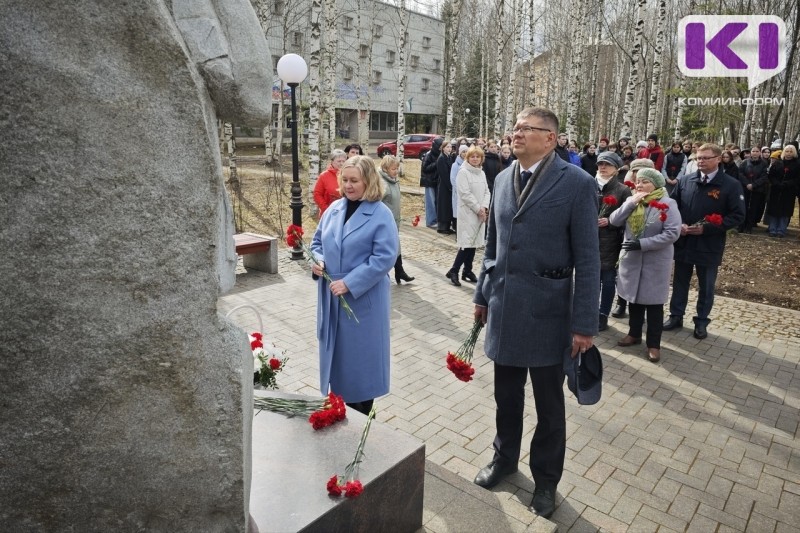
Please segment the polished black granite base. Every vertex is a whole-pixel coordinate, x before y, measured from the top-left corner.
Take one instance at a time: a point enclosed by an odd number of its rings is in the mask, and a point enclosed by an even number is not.
[[[323,430],[315,431],[305,418],[291,418],[264,411],[253,418],[252,480],[250,498],[250,512],[260,532],[332,532],[337,531],[360,532],[414,532],[422,526],[425,450],[423,442],[380,423],[380,400],[376,400],[377,419],[372,423],[358,477],[364,485],[364,492],[356,499],[329,497],[325,485],[333,474],[344,474],[345,467],[352,462],[367,416],[348,408],[347,419]],[[269,391],[255,391],[260,396],[301,397]]]

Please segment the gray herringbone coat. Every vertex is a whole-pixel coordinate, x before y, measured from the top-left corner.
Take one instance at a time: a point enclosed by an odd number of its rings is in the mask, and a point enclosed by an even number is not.
[[[598,207],[595,180],[579,168],[555,157],[549,169],[540,176],[530,195],[518,210],[514,179],[520,170],[518,161],[497,176],[490,209],[489,232],[485,255],[473,300],[476,304],[489,306],[485,346],[486,355],[492,360],[502,365],[522,367],[539,367],[562,363],[565,350],[571,346],[571,334],[596,335],[598,330],[598,313],[600,261],[597,225]],[[543,278],[544,272],[574,268],[574,274],[562,279]]]

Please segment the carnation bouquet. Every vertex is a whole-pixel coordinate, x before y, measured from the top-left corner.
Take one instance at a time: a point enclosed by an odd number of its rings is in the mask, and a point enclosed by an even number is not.
[[[314,429],[318,430],[329,426],[346,418],[346,407],[343,398],[331,392],[327,397],[319,399],[310,399],[263,397],[254,397],[254,407],[259,412],[265,410],[285,415],[286,417],[306,416]]]
[[[327,482],[326,486],[329,496],[338,497],[343,494],[349,498],[357,498],[363,491],[363,486],[360,480],[357,479],[359,466],[363,459],[365,445],[370,429],[371,423],[375,416],[375,408],[374,405],[369,414],[362,433],[353,461],[347,465],[343,475],[334,474]]]
[[[476,319],[467,337],[455,353],[448,351],[446,361],[448,369],[461,381],[468,382],[473,379],[474,369],[471,364],[474,348],[481,330],[484,325],[481,320]]]
[[[723,223],[723,219],[722,215],[715,213],[705,215],[703,219],[691,225],[695,227],[706,225],[721,226]]]
[[[249,335],[250,346],[253,354],[254,370],[254,384],[259,384],[268,389],[274,389],[278,388],[276,380],[276,376],[283,368],[289,357],[282,357],[283,351],[278,349],[270,342],[264,339],[263,334],[259,332],[254,332]]]
[[[614,196],[609,194],[603,197],[602,202],[603,205],[601,206],[600,211],[598,215],[598,219],[606,217],[613,209],[613,207],[617,205],[619,200]]]
[[[293,248],[300,247],[304,253],[307,261],[321,267],[321,264],[310,249],[303,239],[303,229],[299,226],[292,224],[287,227],[286,240],[287,245]],[[358,319],[350,306],[347,302],[344,295],[342,294],[338,297],[341,305],[348,317],[353,319],[358,323]],[[328,273],[323,268],[322,276],[329,284],[333,281]]]

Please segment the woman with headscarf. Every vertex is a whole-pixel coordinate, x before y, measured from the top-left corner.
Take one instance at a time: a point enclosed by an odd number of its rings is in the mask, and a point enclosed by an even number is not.
[[[673,255],[673,244],[680,236],[682,220],[676,202],[667,195],[663,174],[652,168],[644,168],[637,171],[635,179],[636,192],[609,216],[610,223],[616,226],[625,225],[625,238],[620,256],[617,291],[628,303],[630,316],[628,334],[617,343],[624,347],[641,344],[645,313],[647,322],[646,343],[648,360],[655,363],[660,360],[660,342],[663,329],[663,306],[668,298]]]

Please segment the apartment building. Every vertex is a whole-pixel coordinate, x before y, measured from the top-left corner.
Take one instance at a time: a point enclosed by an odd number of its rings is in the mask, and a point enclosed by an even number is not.
[[[337,130],[351,138],[358,138],[358,115],[369,112],[370,139],[394,138],[397,128],[398,86],[400,71],[400,49],[401,14],[398,6],[374,0],[337,0],[335,35],[326,32],[324,16],[320,18],[323,53],[328,39],[335,40],[336,100]],[[441,20],[424,14],[409,11],[409,23],[405,51],[407,80],[405,94],[406,124],[416,132],[436,131],[438,117],[442,109],[444,78],[444,61],[443,57],[445,26]],[[271,15],[266,33],[273,56],[273,70],[282,55],[289,53],[300,54],[307,62],[310,33],[310,0],[261,0],[262,4],[269,3]],[[307,103],[309,91],[307,81],[300,85],[298,96],[301,103]],[[274,98],[280,97],[280,82],[275,69]]]

